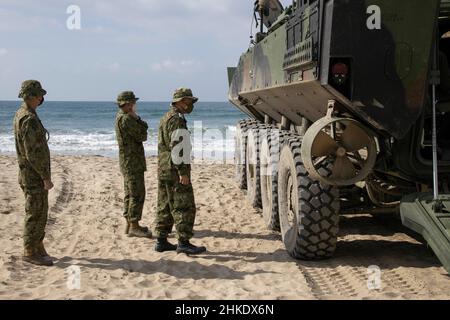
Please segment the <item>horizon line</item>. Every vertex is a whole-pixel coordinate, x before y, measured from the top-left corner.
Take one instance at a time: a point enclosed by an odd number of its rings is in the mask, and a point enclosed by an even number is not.
[[[45,100],[45,102],[97,102],[112,103],[116,103],[115,101],[99,100]],[[146,100],[140,100],[137,102],[156,103],[168,103],[172,102],[168,100],[166,101],[160,101],[156,100],[152,101]],[[231,102],[227,100],[223,101],[205,101],[199,100],[198,103],[229,103]],[[8,99],[4,100],[0,100],[2,102],[21,102],[24,101],[19,99],[17,100],[13,100]]]

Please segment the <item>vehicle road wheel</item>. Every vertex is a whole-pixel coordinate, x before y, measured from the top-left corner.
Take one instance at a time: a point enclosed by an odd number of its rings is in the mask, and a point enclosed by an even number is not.
[[[282,131],[278,129],[272,129],[266,133],[268,134],[261,138],[261,162],[260,166],[261,178],[261,193],[264,222],[269,229],[275,231],[280,231],[278,197],[278,179],[279,165],[281,149],[286,139],[293,136],[293,134],[287,131]]]
[[[253,126],[257,124],[257,120],[241,120],[237,125],[235,140],[235,163],[236,181],[238,182],[239,188],[243,190],[247,188],[246,163],[247,135],[249,129]]]
[[[252,206],[256,208],[262,208],[261,192],[260,159],[260,137],[267,135],[266,133],[270,127],[266,125],[260,124],[248,130],[246,161],[247,185],[247,197]]]
[[[300,151],[301,147],[301,138],[288,139],[281,152],[278,184],[279,190],[279,205],[280,225],[283,241],[288,252],[294,258],[305,260],[318,260],[331,257],[335,252],[337,241],[339,221],[339,192],[337,187],[324,185],[310,177],[303,164]],[[325,176],[331,174],[331,163],[323,163],[320,169],[321,174]]]

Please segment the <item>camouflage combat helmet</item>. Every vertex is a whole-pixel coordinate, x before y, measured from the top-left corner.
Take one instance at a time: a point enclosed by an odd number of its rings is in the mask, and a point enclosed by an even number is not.
[[[192,99],[195,104],[198,100],[198,98],[194,97],[191,89],[185,88],[180,88],[176,90],[175,90],[172,101],[173,103],[181,101],[183,98],[187,98]]]
[[[139,100],[132,91],[126,91],[121,93],[120,93],[117,99],[117,105],[120,107],[128,103],[135,103]]]
[[[22,83],[20,92],[18,97],[21,98],[25,99],[29,97],[33,97],[44,96],[47,94],[47,91],[43,89],[39,81],[35,80],[27,80]]]

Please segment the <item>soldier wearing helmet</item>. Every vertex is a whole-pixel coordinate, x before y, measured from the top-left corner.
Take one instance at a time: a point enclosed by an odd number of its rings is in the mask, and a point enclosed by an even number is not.
[[[190,160],[191,152],[190,135],[187,129],[187,123],[184,115],[192,112],[198,99],[194,97],[191,90],[186,88],[180,88],[174,92],[171,108],[162,119],[160,123],[158,139],[158,205],[156,223],[156,233],[158,240],[155,247],[156,252],[173,251],[189,254],[199,254],[205,252],[207,248],[195,246],[189,242],[193,235],[193,230],[196,212],[196,208],[191,177],[191,169]],[[178,242],[178,246],[169,243],[167,239],[172,230],[175,223]]]
[[[147,135],[148,125],[136,114],[136,102],[139,100],[132,91],[126,91],[119,94],[117,100],[117,104],[119,108],[116,118],[115,127],[116,135],[119,147],[119,159],[121,172],[124,178],[124,210],[123,215],[126,220],[126,226],[125,233],[130,237],[152,238],[152,234],[147,227],[143,227],[138,224],[142,218],[142,213],[144,205],[146,192],[145,185],[144,174],[147,169],[145,154],[143,143],[147,140]]]
[[[47,254],[43,242],[45,235],[45,228],[47,223],[48,209],[48,193],[53,187],[51,176],[50,153],[48,146],[48,133],[39,118],[36,109],[43,104],[46,92],[38,81],[34,80],[27,80],[22,83],[19,98],[24,99],[20,108],[16,113],[14,120],[14,131],[17,156],[19,167],[19,184],[25,195],[25,218],[23,238],[24,242],[24,251],[23,260],[36,265],[45,266],[53,266],[52,258]]]

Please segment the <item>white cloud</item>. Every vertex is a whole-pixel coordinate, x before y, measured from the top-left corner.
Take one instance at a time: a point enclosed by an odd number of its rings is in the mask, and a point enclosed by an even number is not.
[[[84,4],[80,3],[81,10],[85,7],[93,16],[104,20],[110,25],[114,25],[116,30],[125,30],[129,34],[128,30],[147,35],[146,41],[163,41],[183,39],[195,37],[207,36],[212,40],[229,41],[244,30],[249,30],[252,17],[252,4],[238,0],[215,1],[207,0],[174,0],[170,1],[152,0],[119,1],[114,0],[98,0]],[[87,0],[79,0],[82,2]]]
[[[207,0],[94,0],[78,0],[74,3],[81,7],[83,29],[79,32],[68,32],[66,25],[67,14],[66,10],[71,1],[0,0],[0,36],[3,42],[0,46],[0,87],[7,88],[6,95],[13,98],[17,95],[17,83],[29,77],[40,77],[48,83],[54,82],[53,92],[59,92],[59,99],[65,100],[65,90],[61,79],[71,78],[85,98],[101,99],[112,94],[110,87],[119,90],[123,87],[137,88],[154,87],[161,92],[171,92],[175,86],[188,84],[199,91],[203,90],[210,100],[221,100],[225,98],[227,89],[226,66],[233,66],[238,62],[240,54],[248,48],[254,1],[230,0],[217,1]],[[84,78],[96,79],[90,82],[78,80]],[[11,79],[15,79],[14,86],[10,85]],[[35,59],[40,60],[39,64],[34,63]],[[292,0],[283,0],[292,4]],[[158,100],[162,97],[151,97]],[[94,87],[92,83],[100,84]]]
[[[192,60],[181,60],[179,61],[171,59],[167,59],[163,61],[155,63],[151,65],[151,69],[154,71],[166,71],[180,73],[185,73],[194,68],[196,68],[200,66],[200,64]]]
[[[32,15],[27,14],[25,10],[23,11],[19,10],[9,9],[0,8],[0,21],[3,21],[0,24],[0,31],[9,32],[18,32],[16,31],[28,32],[32,31],[33,32],[40,30],[58,30],[56,29],[64,30],[65,24],[65,20],[61,19],[57,16],[49,16],[47,12],[44,10],[46,7],[42,10],[46,13],[39,13]],[[64,18],[66,16],[60,15]],[[27,23],[23,23],[24,20]]]
[[[114,62],[112,63],[107,65],[106,68],[108,71],[113,72],[118,72],[120,69],[120,64],[118,62]]]

